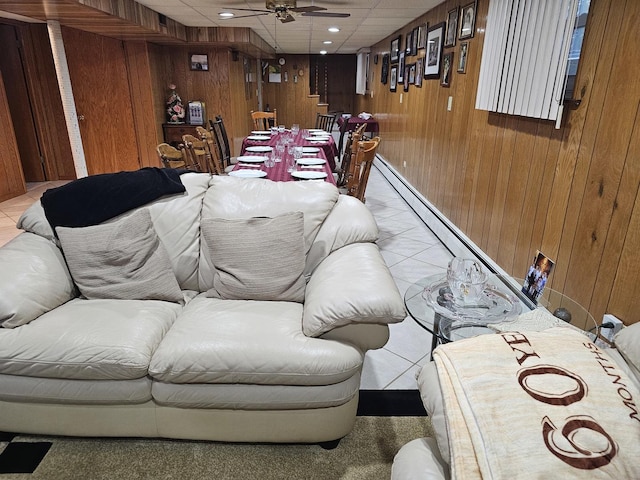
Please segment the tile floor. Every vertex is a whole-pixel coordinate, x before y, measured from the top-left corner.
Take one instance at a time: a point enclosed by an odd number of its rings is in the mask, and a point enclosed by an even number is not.
[[[452,255],[379,172],[374,166],[371,172],[366,194],[366,204],[374,215],[380,230],[379,247],[402,295],[411,283],[427,275],[444,272]],[[416,389],[415,375],[420,365],[429,361],[430,334],[417,325],[410,317],[402,322],[390,326],[390,340],[384,348],[367,353],[362,376],[362,388],[375,390],[390,389]],[[0,203],[0,245],[4,244],[20,233],[15,224],[24,210],[42,195],[46,189],[61,185],[67,182],[46,182],[27,185],[28,192],[24,195]]]

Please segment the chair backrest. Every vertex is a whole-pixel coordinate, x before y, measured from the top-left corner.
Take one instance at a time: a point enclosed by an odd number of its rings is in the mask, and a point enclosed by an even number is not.
[[[230,146],[226,131],[222,117],[218,114],[215,121],[210,119],[209,122],[211,131],[215,138],[219,157],[223,167],[223,169],[229,166],[231,160],[230,155]]]
[[[186,154],[185,156],[186,162],[186,168],[199,172],[204,172],[208,163],[207,156],[207,148],[204,141],[190,134],[186,134],[182,136]]]
[[[224,169],[221,160],[219,156],[218,147],[213,133],[204,128],[205,127],[197,126],[196,130],[200,138],[204,143],[206,152],[207,166],[207,171],[212,174],[224,174]]]
[[[265,131],[269,130],[271,126],[277,126],[277,113],[275,108],[272,112],[256,111],[251,111],[251,116],[255,129]]]
[[[185,153],[183,149],[178,149],[169,144],[165,143],[160,143],[162,144],[157,145],[156,150],[160,159],[162,163],[165,168],[182,168],[186,167],[186,162],[184,157],[184,153]]]
[[[340,127],[339,139],[338,148],[338,154],[341,156],[343,153],[343,148],[345,144],[344,142],[346,133],[349,126],[348,119],[345,119]]]
[[[343,186],[347,184],[350,178],[354,175],[355,169],[355,165],[352,161],[354,156],[355,156],[357,144],[361,138],[359,133],[355,132],[349,132],[347,140],[345,143],[345,148],[342,156],[339,174],[337,182],[337,186]]]
[[[324,114],[318,113],[316,118],[316,122],[315,129],[322,129],[330,133],[332,131],[336,118],[336,114]]]
[[[364,203],[365,199],[364,195],[372,163],[375,158],[376,152],[380,142],[380,137],[376,137],[370,140],[357,141],[356,152],[352,160],[353,164],[353,175],[349,177],[347,185],[347,194],[356,197]]]

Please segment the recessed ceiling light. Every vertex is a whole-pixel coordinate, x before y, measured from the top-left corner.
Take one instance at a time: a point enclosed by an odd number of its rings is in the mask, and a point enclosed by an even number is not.
[[[333,42],[328,40],[327,41],[323,41],[323,44],[328,45],[332,44]]]
[[[224,19],[231,18],[235,16],[235,14],[230,12],[223,12],[219,13],[219,16]]]
[[[337,27],[329,27],[328,30],[329,32],[336,33],[340,31],[341,30]]]
[[[321,50],[319,53],[322,55],[326,55],[327,53],[327,51],[325,50]]]

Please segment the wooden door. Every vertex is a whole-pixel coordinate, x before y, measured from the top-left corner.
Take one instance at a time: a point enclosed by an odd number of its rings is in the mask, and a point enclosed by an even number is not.
[[[0,69],[3,74],[8,104],[25,180],[29,182],[41,182],[46,180],[40,148],[25,77],[19,46],[18,36],[14,26],[0,23],[0,43],[3,47],[0,57]]]
[[[138,170],[141,166],[139,158],[132,111],[132,104],[123,43],[118,40],[89,33],[70,28],[63,28],[62,33],[83,145],[88,174],[94,174],[115,172],[125,170]]]

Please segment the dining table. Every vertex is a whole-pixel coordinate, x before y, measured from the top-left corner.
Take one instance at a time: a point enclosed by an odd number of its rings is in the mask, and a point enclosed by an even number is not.
[[[301,131],[297,134],[292,134],[289,130],[272,134],[265,132],[255,132],[243,140],[241,154],[230,175],[251,178],[264,178],[274,181],[323,180],[334,185],[336,181],[333,175],[335,161],[332,150],[328,148],[331,141],[335,150],[335,143],[332,139],[321,142],[304,139],[313,137],[307,132]],[[288,136],[289,142],[285,148],[281,159],[276,159],[274,153],[277,144],[282,142]],[[300,162],[293,160],[293,149],[296,145],[304,148]],[[289,171],[289,166],[292,162],[293,166],[292,171]],[[331,152],[328,159],[326,151]]]
[[[241,155],[245,155],[247,147],[265,145],[273,147],[280,141],[283,135],[293,136],[292,145],[307,147],[318,147],[322,150],[332,172],[334,171],[336,166],[335,159],[338,155],[337,146],[332,136],[327,136],[324,141],[312,140],[307,139],[315,137],[309,134],[316,129],[301,129],[296,133],[291,132],[288,128],[285,131],[267,135],[265,131],[265,136],[270,136],[269,140],[256,140],[251,137],[262,136],[254,134],[247,136],[243,141],[241,151]]]
[[[379,125],[377,120],[373,117],[366,118],[362,118],[356,115],[348,117],[340,116],[337,120],[338,127],[342,132],[342,127],[346,122],[347,126],[345,131],[353,131],[357,129],[361,124],[367,124],[365,131],[374,134],[378,134],[379,130]]]

